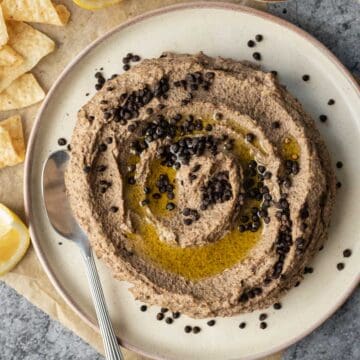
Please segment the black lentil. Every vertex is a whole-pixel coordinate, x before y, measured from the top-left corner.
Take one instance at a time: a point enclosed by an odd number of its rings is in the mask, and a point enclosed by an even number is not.
[[[103,143],[99,145],[99,151],[104,152],[107,150],[107,145]]]
[[[188,325],[184,327],[185,334],[186,333],[190,333],[192,331],[192,327]]]
[[[349,249],[345,249],[343,252],[343,256],[346,257],[350,257],[352,255],[352,251]]]
[[[267,319],[267,314],[263,313],[259,315],[259,320],[262,321],[266,319]]]
[[[89,165],[85,165],[83,168],[84,173],[88,173],[87,174],[91,171],[91,167]]]
[[[170,202],[168,204],[167,202],[166,209],[170,211],[174,210],[176,206],[175,205],[174,203]]]
[[[64,138],[59,138],[58,141],[57,140],[59,146],[65,146],[67,144],[67,140]]]
[[[160,321],[164,319],[164,314],[160,312],[160,314],[159,312],[156,316],[156,319]]]
[[[140,309],[143,313],[144,312],[147,310],[147,306],[145,305],[141,305]]]
[[[181,315],[180,312],[173,312],[172,315],[174,319],[178,319],[180,316]]]
[[[223,114],[218,112],[215,114],[215,119],[218,120],[222,120],[223,118]]]
[[[190,225],[192,224],[193,220],[189,218],[185,218],[187,219],[184,219],[184,224],[189,226]]]
[[[150,200],[149,199],[145,199],[141,201],[141,206],[145,206],[150,204]]]
[[[255,139],[255,135],[251,133],[247,133],[245,137],[246,141],[250,142],[250,143],[254,141]]]
[[[343,263],[338,263],[336,266],[339,271],[343,270],[345,266],[345,264]]]
[[[326,122],[327,120],[327,116],[323,114],[319,116],[319,118],[321,122]]]
[[[257,61],[260,61],[261,59],[261,54],[259,52],[255,52],[252,54],[253,58]]]

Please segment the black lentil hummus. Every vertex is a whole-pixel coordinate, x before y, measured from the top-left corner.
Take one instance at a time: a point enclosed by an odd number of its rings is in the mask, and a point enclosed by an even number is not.
[[[268,306],[277,302],[280,296],[300,280],[306,264],[325,240],[334,201],[335,179],[328,153],[311,118],[304,111],[300,103],[279,84],[275,74],[264,72],[250,63],[220,58],[211,58],[201,53],[197,55],[178,55],[167,53],[158,58],[143,61],[126,72],[105,82],[99,92],[80,110],[72,139],[71,161],[66,173],[66,184],[75,216],[88,235],[97,254],[112,270],[115,278],[133,283],[131,290],[136,298],[150,304],[157,304],[196,317],[227,316]]]

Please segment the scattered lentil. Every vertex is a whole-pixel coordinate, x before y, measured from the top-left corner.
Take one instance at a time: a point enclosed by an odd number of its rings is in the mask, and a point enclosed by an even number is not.
[[[164,319],[164,314],[160,312],[160,314],[159,312],[156,316],[156,319],[160,321]]]
[[[259,320],[262,321],[266,319],[267,319],[267,314],[263,313],[259,315]]]
[[[174,319],[178,319],[180,316],[181,315],[180,312],[173,312],[172,315]]]
[[[59,138],[58,141],[57,140],[59,146],[65,146],[67,144],[67,140],[64,138]]]
[[[167,317],[165,320],[166,323],[168,324],[172,324],[173,323],[173,319],[171,317]]]
[[[345,249],[343,252],[343,256],[346,257],[350,257],[352,255],[352,251],[349,249]]]
[[[188,325],[184,327],[185,334],[186,333],[190,333],[192,331],[192,327]]]
[[[323,114],[319,116],[319,118],[321,122],[326,122],[327,120],[327,116]]]
[[[260,325],[261,330],[262,329],[266,329],[267,327],[267,323],[265,322],[261,322]]]
[[[257,61],[260,61],[261,59],[261,54],[259,52],[255,52],[252,54],[253,58]]]

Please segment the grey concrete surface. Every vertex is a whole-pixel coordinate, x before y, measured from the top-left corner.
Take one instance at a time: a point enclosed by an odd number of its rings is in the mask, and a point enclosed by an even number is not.
[[[74,334],[39,310],[0,281],[0,360],[99,360],[103,358]],[[286,19],[301,27],[312,34],[330,48],[352,72],[360,76],[360,3],[356,0],[298,0],[269,6],[270,12]],[[360,290],[358,289],[340,310],[320,327],[304,339],[287,350],[284,356],[284,360],[360,360]]]
[[[269,6],[270,12],[291,22],[313,35],[330,49],[348,68],[353,73],[360,77],[360,0],[294,0],[289,2],[280,3]]]

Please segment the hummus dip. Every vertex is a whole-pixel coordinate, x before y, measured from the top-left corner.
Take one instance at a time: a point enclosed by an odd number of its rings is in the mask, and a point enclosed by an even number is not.
[[[278,81],[275,74],[264,72],[251,63],[207,56],[201,53],[197,55],[180,55],[165,52],[160,58],[145,60],[128,71],[107,81],[102,88],[80,111],[72,139],[71,160],[66,173],[66,185],[75,216],[87,234],[96,253],[111,269],[115,278],[132,282],[131,291],[136,298],[149,304],[155,304],[199,318],[210,316],[228,316],[270,306],[302,278],[305,266],[325,240],[335,196],[335,178],[328,153],[313,121],[300,104]]]

